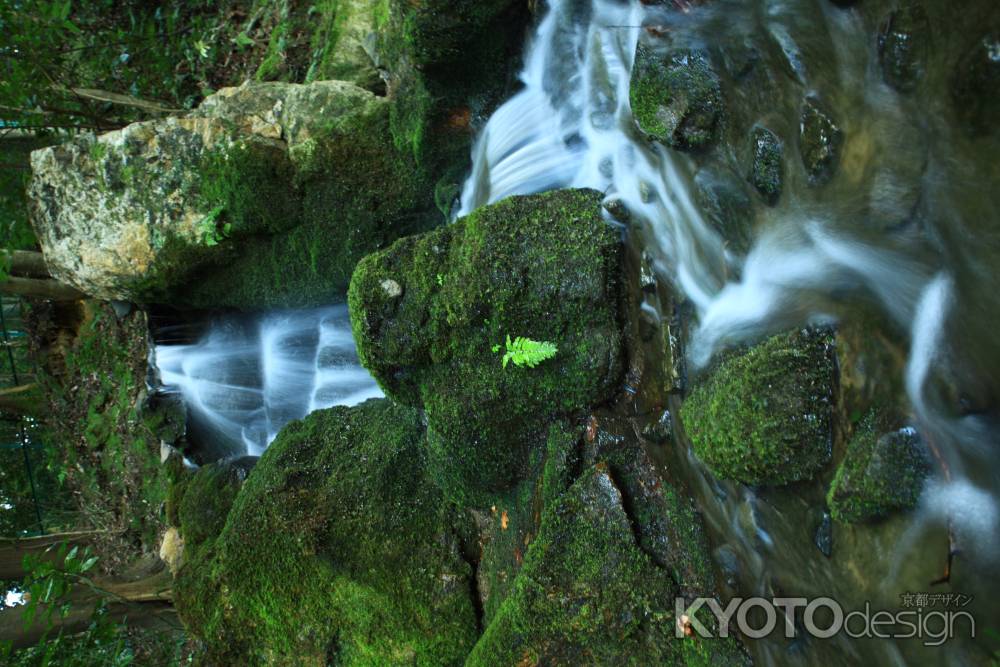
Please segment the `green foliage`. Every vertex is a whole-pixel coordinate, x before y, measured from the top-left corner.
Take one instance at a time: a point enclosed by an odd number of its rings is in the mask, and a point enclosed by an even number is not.
[[[557,353],[557,348],[555,344],[547,341],[541,342],[519,336],[512,341],[508,334],[506,340],[506,351],[501,362],[505,369],[510,361],[516,366],[525,366],[533,368],[543,361],[554,357]]]
[[[157,547],[161,523],[161,511],[168,491],[167,474],[159,459],[158,415],[142,413],[139,398],[144,391],[146,370],[146,321],[142,313],[134,312],[120,321],[109,305],[96,305],[87,316],[75,341],[65,354],[65,373],[40,377],[49,405],[49,418],[45,419],[43,438],[48,458],[47,468],[62,481],[62,488],[76,499],[77,509],[91,521],[109,527],[109,543],[102,545],[101,555],[109,562],[120,563]]]
[[[38,623],[45,626],[41,640],[34,646],[16,651],[9,646],[0,647],[0,655],[5,665],[30,667],[45,667],[57,665],[72,667],[122,667],[133,664],[133,654],[127,643],[123,627],[109,616],[106,604],[102,599],[93,609],[90,623],[84,632],[76,635],[66,634],[62,628],[53,633],[58,620],[67,618],[73,609],[72,593],[79,587],[91,585],[88,576],[99,560],[86,548],[81,551],[77,546],[70,549],[64,541],[44,554],[26,555],[24,566],[27,574],[23,584],[24,597],[28,601],[21,610],[26,629]]]

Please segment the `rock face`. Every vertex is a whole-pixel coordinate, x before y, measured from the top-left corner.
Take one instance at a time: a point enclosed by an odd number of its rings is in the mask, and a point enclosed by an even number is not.
[[[926,478],[930,472],[930,463],[922,442],[913,428],[904,428],[877,436],[870,416],[851,440],[844,460],[838,468],[827,497],[832,517],[839,522],[852,523],[876,520],[887,516],[894,511],[911,509],[916,506]]]
[[[138,123],[99,137],[88,136],[32,154],[32,220],[52,275],[96,297],[144,301],[162,299],[199,305],[250,307],[314,305],[329,302],[345,289],[353,266],[362,256],[400,235],[427,226],[430,203],[418,166],[394,148],[389,129],[390,102],[350,83],[330,81],[304,85],[276,83],[252,84],[215,93],[188,117]]]
[[[470,666],[545,664],[741,664],[741,656],[731,643],[677,640],[674,636],[673,598],[677,591],[670,575],[636,547],[629,520],[623,506],[623,496],[605,466],[588,469],[544,515],[540,529],[511,592],[466,662]],[[689,655],[703,650],[710,655]]]
[[[718,476],[753,485],[781,485],[810,478],[831,459],[831,416],[833,405],[834,364],[829,334],[816,331],[805,331],[774,337],[720,363],[711,375],[692,392],[683,406],[682,419],[697,454]]]
[[[351,318],[360,359],[392,399],[426,410],[433,475],[454,499],[489,505],[489,493],[508,489],[525,475],[530,447],[543,440],[551,418],[583,410],[608,398],[621,373],[621,331],[618,317],[620,241],[616,232],[602,220],[599,194],[591,191],[562,191],[529,197],[513,197],[480,210],[446,228],[404,240],[360,262],[348,292]],[[533,368],[502,364],[507,336],[555,343],[557,354]]]
[[[175,586],[178,609],[188,628],[208,642],[212,664],[459,664],[477,637],[470,566],[463,558],[455,532],[455,515],[426,475],[425,434],[418,412],[381,400],[373,400],[358,406],[320,411],[286,428],[263,456],[236,499],[218,538],[203,543],[196,556],[183,566]],[[182,516],[182,532],[190,531]]]

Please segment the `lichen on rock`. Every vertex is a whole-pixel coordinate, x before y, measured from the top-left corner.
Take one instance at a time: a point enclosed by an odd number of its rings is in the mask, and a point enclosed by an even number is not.
[[[328,81],[309,84],[262,83],[218,91],[187,117],[143,122],[97,137],[87,136],[33,153],[32,221],[53,275],[95,297],[143,301],[158,300],[184,305],[252,308],[318,305],[342,295],[358,259],[401,235],[429,227],[437,221],[424,173],[411,156],[395,150],[389,130],[390,102],[347,82]]]

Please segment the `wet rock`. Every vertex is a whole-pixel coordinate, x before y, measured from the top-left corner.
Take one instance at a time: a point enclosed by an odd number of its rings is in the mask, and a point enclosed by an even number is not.
[[[655,444],[662,445],[667,443],[673,438],[673,418],[668,410],[664,410],[658,418],[649,422],[643,427],[641,432],[643,437]]]
[[[510,488],[526,475],[532,449],[542,442],[553,417],[581,412],[611,396],[622,374],[622,336],[617,314],[620,285],[621,244],[618,234],[602,219],[599,193],[567,190],[527,197],[512,197],[482,209],[446,228],[401,240],[384,251],[368,256],[357,266],[348,295],[351,319],[360,359],[392,399],[426,410],[433,475],[452,498],[488,507],[493,494]],[[502,365],[507,338],[521,337],[554,343],[557,355],[534,366]],[[389,298],[381,285],[388,277],[399,283],[403,296]]]
[[[308,306],[328,303],[344,292],[356,261],[386,242],[434,221],[421,215],[433,205],[418,167],[407,153],[396,150],[389,132],[391,103],[349,83],[332,81],[309,84],[261,83],[220,90],[188,116],[143,122],[97,137],[85,135],[32,155],[31,220],[52,275],[94,297],[195,306],[228,306],[248,308]]]
[[[659,568],[636,546],[621,492],[604,466],[595,466],[586,471],[552,507],[545,509],[539,534],[532,544],[514,588],[468,658],[467,665],[566,664],[741,664],[746,661],[734,642],[678,639],[674,636],[673,596],[676,589],[668,572]]]
[[[833,537],[832,520],[829,512],[824,512],[816,529],[814,536],[814,543],[821,553],[828,558],[832,555]]]
[[[439,664],[460,664],[478,635],[470,566],[462,557],[453,513],[425,472],[425,431],[419,412],[375,399],[351,408],[340,407],[317,412],[284,428],[241,488],[220,534],[183,566],[175,581],[175,604],[187,628],[207,645],[208,664],[326,664],[332,654],[346,663],[392,664],[400,661]]]
[[[829,490],[827,499],[833,518],[839,522],[852,523],[876,520],[887,516],[892,512],[910,509],[916,506],[926,478],[930,471],[930,465],[926,450],[916,431],[908,427],[877,436],[873,417],[869,416],[861,425],[849,444],[845,458],[838,468]]]
[[[685,597],[695,597],[712,594],[715,588],[715,574],[709,555],[710,551],[706,534],[693,502],[683,489],[664,478],[641,443],[635,438],[634,431],[622,420],[606,418],[601,421],[590,463],[599,462],[606,466],[622,495],[624,508],[630,519],[637,544],[660,567],[669,569]]]
[[[978,39],[959,61],[952,84],[952,96],[955,112],[959,119],[971,134],[985,134],[992,133],[1000,121],[1000,97],[995,93],[1000,87],[1000,30],[993,30]]]
[[[751,199],[743,180],[729,169],[707,167],[698,171],[695,178],[697,203],[712,225],[731,249],[740,255],[749,251],[751,244],[754,215]]]
[[[749,179],[751,183],[768,205],[772,206],[776,204],[782,192],[784,174],[783,157],[783,145],[779,138],[771,131],[762,127],[757,127],[751,132],[752,164]]]
[[[824,331],[805,330],[773,337],[746,350],[726,357],[694,390],[682,405],[681,418],[697,455],[718,476],[753,485],[780,485],[811,478],[828,463],[831,453],[831,414],[833,402],[834,362],[831,336]]]
[[[672,147],[682,150],[694,150],[706,147],[716,139],[721,123],[723,104],[719,80],[706,52],[686,51],[663,54],[648,46],[640,45],[637,51],[630,88],[632,110],[641,129]]]
[[[926,70],[930,36],[930,27],[927,15],[921,4],[911,1],[889,14],[884,21],[878,39],[878,51],[884,79],[889,85],[901,92],[911,92],[924,76]]]
[[[829,109],[815,97],[809,96],[804,102],[800,118],[800,135],[799,148],[803,164],[811,184],[816,185],[828,182],[832,177],[838,165],[843,141],[843,132],[835,121]]]

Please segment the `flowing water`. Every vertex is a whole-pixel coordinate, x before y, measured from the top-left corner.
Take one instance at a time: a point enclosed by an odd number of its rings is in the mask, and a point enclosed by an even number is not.
[[[356,355],[346,305],[311,310],[270,313],[247,322],[235,317],[223,318],[211,324],[207,333],[193,345],[156,345],[156,362],[164,392],[181,394],[188,412],[189,426],[202,441],[212,442],[216,449],[227,449],[220,442],[229,444],[231,449],[253,455],[260,455],[286,423],[304,417],[312,411],[337,405],[353,405],[383,395],[372,377],[359,363]]]
[[[521,90],[491,117],[474,147],[474,169],[462,193],[462,214],[505,197],[564,187],[590,187],[605,193],[608,211],[626,210],[631,236],[652,258],[659,276],[687,298],[696,312],[685,359],[694,373],[722,348],[807,324],[832,324],[858,313],[870,313],[909,348],[900,378],[880,378],[905,388],[911,408],[910,421],[936,453],[938,471],[925,490],[918,510],[873,526],[835,528],[833,558],[824,557],[813,542],[824,504],[820,485],[761,491],[712,479],[680,439],[674,465],[684,467],[713,538],[732,595],[833,596],[848,609],[899,609],[903,593],[958,593],[975,597],[976,641],[951,640],[938,647],[887,639],[757,640],[747,644],[761,664],[993,664],[1000,641],[1000,587],[992,573],[999,558],[997,494],[1000,484],[995,425],[998,367],[998,208],[996,140],[960,129],[964,101],[952,96],[959,59],[981,38],[993,63],[1000,59],[1000,41],[982,32],[1000,24],[997,9],[984,2],[979,9],[926,1],[926,34],[910,38],[910,48],[927,48],[921,87],[905,96],[886,84],[878,53],[878,25],[898,3],[863,2],[848,11],[827,0],[678,0],[657,5],[609,0],[555,0],[548,5],[528,48]],[[746,173],[745,159],[736,149],[691,157],[650,141],[638,130],[628,102],[630,75],[639,42],[655,49],[706,49],[726,64],[723,78],[733,121],[746,108],[785,136],[786,184],[777,207],[756,206],[753,245],[742,255],[729,246],[698,205],[698,186],[728,173]],[[813,188],[794,154],[801,105],[806,96],[819,96],[834,109],[845,139],[838,172],[827,185]],[[950,581],[932,584],[944,572],[954,550]],[[642,310],[665,320],[670,315],[647,303]],[[745,72],[752,68],[773,73],[763,80]],[[723,132],[730,146],[741,141]]]

